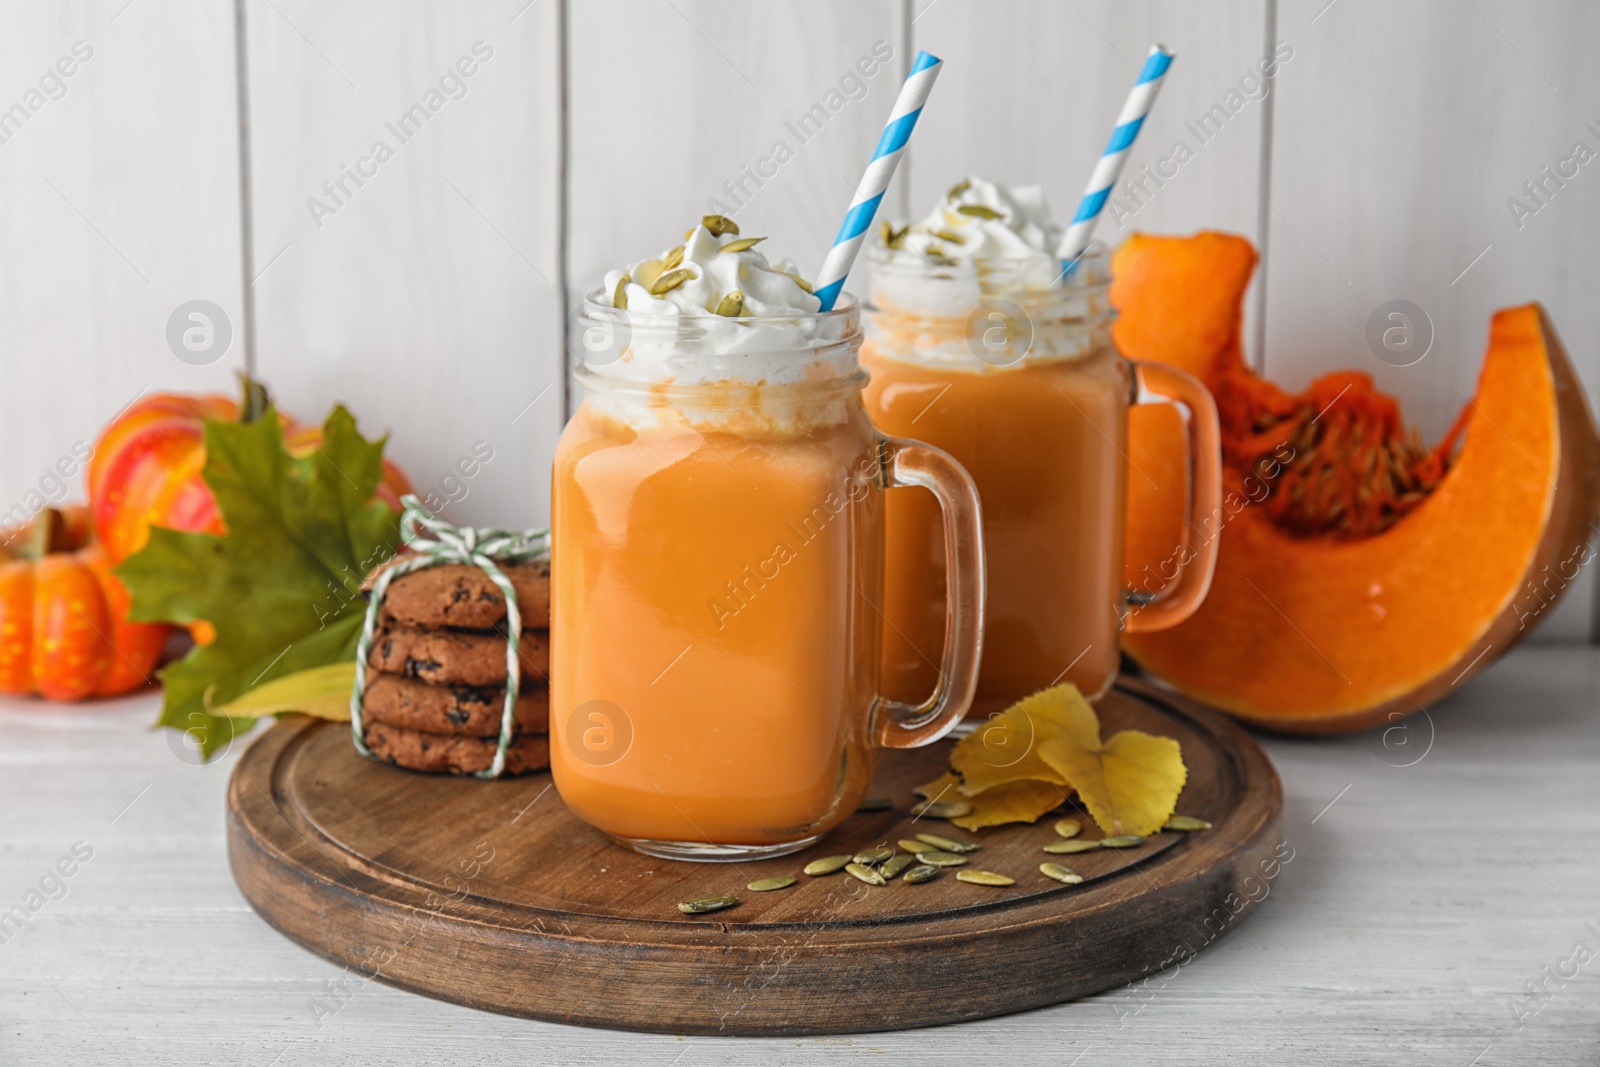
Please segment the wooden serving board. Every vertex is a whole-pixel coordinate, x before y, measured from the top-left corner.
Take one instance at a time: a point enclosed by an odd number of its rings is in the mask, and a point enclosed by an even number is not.
[[[279,930],[319,954],[397,986],[482,1009],[566,1023],[676,1033],[783,1035],[899,1030],[1019,1011],[1102,991],[1176,965],[1237,924],[1264,896],[1281,858],[1281,787],[1262,749],[1234,723],[1140,682],[1124,681],[1098,705],[1106,736],[1129,726],[1178,738],[1190,773],[1178,810],[1213,821],[1214,829],[1188,835],[1162,833],[1137,849],[1048,857],[1053,819],[980,831],[972,865],[1015,877],[1014,887],[993,888],[957,881],[952,870],[928,884],[870,887],[844,874],[807,878],[799,870],[809,859],[954,828],[910,815],[913,787],[942,773],[951,743],[883,755],[872,794],[893,797],[894,810],[856,814],[811,851],[759,862],[708,864],[651,859],[618,846],[567,811],[547,774],[493,782],[421,775],[365,760],[352,749],[347,725],[288,717],[251,746],[234,770],[228,793],[228,845],[234,878],[257,911]],[[741,897],[739,906],[705,916],[683,916],[677,902],[718,892]],[[1045,860],[1058,860],[1086,876],[1082,885],[1064,886],[1037,873]],[[797,874],[799,884],[778,892],[748,893],[746,883],[776,874]],[[1085,837],[1099,836],[1085,816]]]

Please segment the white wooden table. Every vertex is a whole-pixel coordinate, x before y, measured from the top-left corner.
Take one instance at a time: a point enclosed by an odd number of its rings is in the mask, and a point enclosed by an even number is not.
[[[359,980],[278,935],[252,912],[233,885],[224,856],[223,792],[236,752],[207,767],[183,761],[165,732],[150,732],[157,697],[147,694],[97,707],[56,707],[20,700],[0,703],[0,913],[43,885],[45,903],[0,948],[0,1063],[165,1064],[443,1063],[680,1064],[809,1063],[890,1056],[919,1064],[1441,1064],[1597,1064],[1600,1051],[1600,654],[1587,647],[1540,646],[1523,649],[1403,730],[1320,740],[1266,740],[1287,789],[1287,838],[1295,853],[1256,914],[1173,976],[1046,1010],[940,1029],[846,1037],[779,1040],[692,1038],[593,1031],[484,1014]],[[70,878],[44,878],[64,856]],[[1527,983],[1543,984],[1540,1000],[1527,996]]]

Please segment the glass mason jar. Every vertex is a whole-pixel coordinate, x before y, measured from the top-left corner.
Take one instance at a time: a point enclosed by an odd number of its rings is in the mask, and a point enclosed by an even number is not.
[[[636,851],[669,858],[728,859],[781,854],[807,847],[857,808],[872,780],[876,747],[916,747],[942,737],[962,719],[971,701],[981,649],[984,581],[981,520],[976,489],[960,466],[938,449],[877,433],[863,408],[859,309],[847,298],[835,311],[786,319],[658,318],[599,305],[591,298],[578,315],[585,400],[560,437],[553,473],[551,760],[556,787],[576,814]],[[938,502],[951,591],[941,619],[939,682],[911,703],[880,696],[886,489],[925,486]],[[787,349],[761,349],[777,337]]]
[[[1220,503],[1220,448],[1215,404],[1200,381],[1171,367],[1122,359],[1110,339],[1109,270],[1104,248],[1092,247],[1067,281],[1032,260],[955,264],[889,253],[880,246],[868,250],[869,292],[862,362],[872,376],[865,398],[870,416],[885,433],[912,433],[953,455],[976,480],[983,503],[988,572],[985,654],[972,714],[985,716],[1065,679],[1094,700],[1111,685],[1119,668],[1119,630],[1162,630],[1194,613],[1209,586],[1215,562],[1215,539],[1202,540],[1189,530],[1181,571],[1155,595],[1130,593],[1123,588],[1123,540],[1129,407],[1138,404],[1176,404],[1188,428],[1189,518],[1203,521]],[[928,657],[942,645],[945,578],[939,528],[925,494],[899,494],[888,503],[886,597],[885,693],[905,701],[927,692],[937,677]]]

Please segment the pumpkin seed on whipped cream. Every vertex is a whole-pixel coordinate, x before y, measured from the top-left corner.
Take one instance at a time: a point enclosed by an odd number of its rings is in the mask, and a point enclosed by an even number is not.
[[[725,299],[738,292],[745,317],[785,317],[818,312],[821,302],[809,293],[793,260],[770,261],[756,246],[764,237],[741,237],[736,223],[721,216],[708,216],[688,232],[683,243],[625,268],[609,271],[605,276],[601,303],[639,313],[691,317],[716,315]]]
[[[1040,185],[1010,187],[978,177],[968,177],[955,184],[924,218],[907,226],[884,221],[881,238],[890,261],[921,262],[934,266],[965,263],[980,269],[1001,264],[1028,289],[1049,289],[1060,280],[1061,270],[1055,252],[1063,232],[1054,220]]]

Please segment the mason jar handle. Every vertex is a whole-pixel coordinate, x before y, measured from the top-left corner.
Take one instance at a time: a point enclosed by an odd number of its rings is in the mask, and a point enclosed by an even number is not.
[[[1127,608],[1122,628],[1131,633],[1160,631],[1176,625],[1195,613],[1209,590],[1215,572],[1222,501],[1220,431],[1215,401],[1206,386],[1192,375],[1165,364],[1131,360],[1136,386],[1134,405],[1167,404],[1177,408],[1187,431],[1186,521],[1176,577],[1154,595],[1124,591]]]
[[[932,491],[941,506],[948,592],[942,660],[934,693],[924,702],[916,705],[879,698],[875,710],[873,734],[877,746],[898,749],[920,747],[944,737],[964,718],[975,696],[982,648],[986,590],[986,575],[980,498],[972,476],[948,453],[917,441],[879,436],[878,440],[884,488],[919,487]]]

